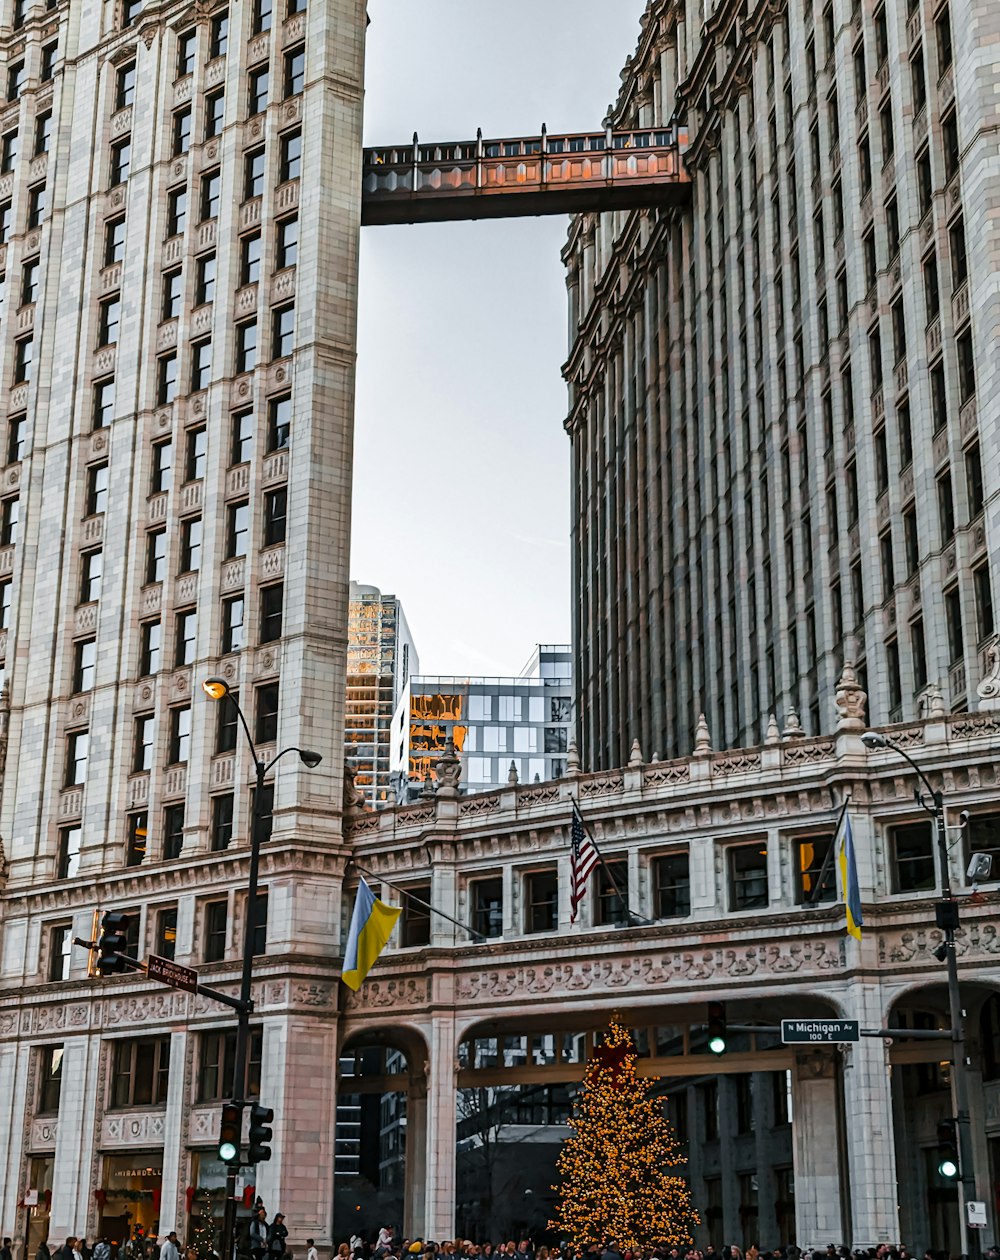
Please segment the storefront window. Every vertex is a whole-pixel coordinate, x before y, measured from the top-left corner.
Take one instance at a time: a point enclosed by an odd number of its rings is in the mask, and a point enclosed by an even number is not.
[[[162,1151],[140,1152],[104,1157],[102,1187],[96,1195],[100,1214],[98,1237],[107,1237],[113,1248],[136,1236],[140,1229],[145,1236],[158,1234],[162,1177]]]
[[[52,1195],[54,1156],[31,1157],[28,1180],[24,1201],[28,1211],[27,1237],[25,1251],[25,1256],[34,1257],[41,1243],[48,1239]]]

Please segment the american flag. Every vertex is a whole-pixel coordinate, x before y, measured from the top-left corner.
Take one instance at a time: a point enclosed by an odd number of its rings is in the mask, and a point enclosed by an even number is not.
[[[583,820],[574,802],[571,832],[571,923],[575,923],[579,906],[586,894],[589,877],[599,862],[599,855],[584,826]]]

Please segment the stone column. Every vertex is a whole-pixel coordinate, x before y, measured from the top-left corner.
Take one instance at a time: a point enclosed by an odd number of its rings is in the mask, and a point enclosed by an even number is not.
[[[793,1151],[796,1217],[796,1243],[802,1248],[814,1248],[824,1241],[841,1238],[844,1232],[839,1159],[839,1113],[836,1076],[837,1065],[834,1052],[828,1048],[817,1047],[800,1053],[793,1071]]]
[[[428,1074],[426,1139],[426,1197],[424,1219],[424,1237],[436,1241],[453,1235],[455,1223],[456,1169],[456,1062],[457,1050],[454,1015],[450,1013],[435,1014],[431,1028]]]
[[[97,1157],[95,1147],[101,1048],[100,1037],[69,1038],[65,1043],[62,1070],[62,1081],[53,1174],[53,1190],[49,1237],[62,1240],[71,1235],[79,1235],[90,1228],[88,1220],[93,1204],[88,1175]]]
[[[403,1232],[404,1236],[413,1238],[421,1235],[426,1210],[427,1126],[428,1103],[426,1078],[412,1073],[410,1087],[407,1098],[407,1110]]]
[[[850,1046],[843,1058],[845,1107],[847,1119],[844,1137],[848,1158],[853,1245],[865,1247],[899,1237],[898,1195],[890,1078],[887,1049],[879,1038],[862,1038],[859,1044]],[[883,1027],[883,1015],[878,996],[863,984],[854,985],[848,1007],[865,1027]]]
[[[28,1067],[31,1050],[29,1046],[12,1042],[0,1048],[0,1150],[4,1154],[0,1158],[0,1218],[7,1222],[14,1222],[18,1210],[17,1205],[26,1186],[21,1187],[22,1143],[25,1107],[28,1094]]]
[[[187,1083],[185,1076],[185,1058],[188,1034],[185,1030],[171,1033],[170,1064],[166,1110],[164,1121],[164,1148],[163,1153],[159,1233],[162,1237],[174,1229],[183,1237],[185,1224],[182,1213],[178,1215],[178,1184],[187,1136],[184,1130],[184,1102]]]

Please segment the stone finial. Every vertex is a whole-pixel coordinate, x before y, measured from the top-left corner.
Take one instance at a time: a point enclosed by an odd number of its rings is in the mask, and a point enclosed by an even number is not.
[[[919,703],[919,709],[921,716],[927,719],[940,719],[946,717],[946,709],[943,696],[936,683],[929,685],[921,697]]]
[[[977,695],[979,699],[979,710],[984,711],[1000,709],[1000,640],[996,639],[986,648],[986,674],[977,687]]]
[[[581,772],[581,764],[577,744],[575,739],[571,739],[568,744],[566,770],[567,777],[577,777]]]
[[[367,803],[365,795],[357,786],[355,780],[355,767],[345,764],[343,784],[343,810],[346,818],[354,818],[366,811]]]
[[[651,764],[657,763],[662,759],[658,750],[654,750],[651,757]]]
[[[710,755],[712,751],[710,735],[705,713],[700,713],[696,724],[694,757],[705,757]]]
[[[512,785],[516,785],[519,781],[518,771],[516,762],[512,760],[510,764],[507,782]]]
[[[801,725],[797,712],[794,708],[790,708],[787,713],[785,726],[782,732],[782,738],[786,740],[804,737],[805,733]]]
[[[835,694],[835,706],[838,720],[836,729],[840,732],[851,731],[859,731],[865,729],[865,713],[867,696],[858,681],[853,662],[849,660],[845,660],[840,678],[837,684]]]
[[[10,691],[9,680],[5,680],[3,687],[0,691],[0,777],[4,773],[8,746],[9,721],[10,709]]]
[[[533,779],[533,783],[537,784],[541,782],[540,774],[536,772]]]
[[[631,769],[641,768],[643,764],[643,756],[639,740],[635,738],[632,743],[629,757],[628,766]]]
[[[436,795],[444,799],[458,798],[462,769],[461,760],[455,748],[453,738],[449,737],[445,747],[444,751],[434,765],[437,781]]]
[[[780,732],[775,713],[769,714],[765,738],[765,744],[771,746],[780,744]]]
[[[424,780],[423,785],[419,794],[420,799],[431,800],[435,797],[435,784],[432,774],[428,771]]]

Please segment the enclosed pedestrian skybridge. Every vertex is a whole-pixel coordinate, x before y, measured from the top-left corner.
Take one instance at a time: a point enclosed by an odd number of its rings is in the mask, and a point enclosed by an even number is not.
[[[551,136],[544,131],[537,137],[484,140],[481,131],[474,141],[421,145],[416,134],[409,145],[364,150],[362,225],[379,225],[485,219],[685,205],[691,190],[682,162],[688,136],[685,128],[671,128]]]

